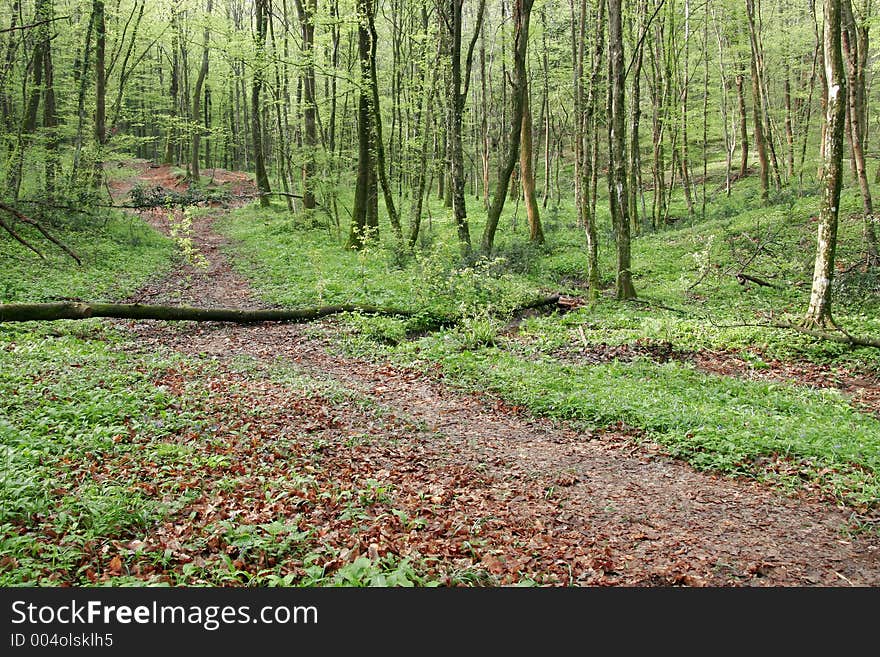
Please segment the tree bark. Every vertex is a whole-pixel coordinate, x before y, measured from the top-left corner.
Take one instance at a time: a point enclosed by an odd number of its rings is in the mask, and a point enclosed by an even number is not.
[[[96,58],[95,63],[96,79],[95,120],[94,133],[98,151],[93,166],[93,186],[98,187],[103,180],[103,150],[106,143],[106,91],[105,58],[106,31],[105,18],[105,8],[103,0],[93,0],[93,10],[95,18],[96,48]]]
[[[315,151],[318,145],[317,132],[316,109],[315,52],[314,46],[315,30],[315,15],[317,11],[317,0],[296,0],[296,6],[301,28],[302,50],[305,61],[303,73],[304,92],[303,105],[303,131],[305,152],[301,169],[303,208],[311,211],[316,205],[312,179],[315,173]],[[336,119],[332,116],[331,121]]]
[[[372,113],[373,141],[375,152],[376,165],[373,170],[377,176],[383,192],[383,196],[390,223],[397,239],[403,240],[401,223],[393,199],[393,191],[389,183],[386,165],[382,125],[382,118],[380,109],[376,60],[376,54],[378,38],[375,28],[373,10],[366,14],[370,45],[369,56],[369,76],[370,98],[369,106]]]
[[[537,201],[533,162],[533,147],[529,84],[526,78],[526,87],[521,128],[520,170],[522,187],[525,201],[529,228],[529,241],[538,244],[543,244],[545,240]]]
[[[631,265],[630,222],[628,210],[626,133],[624,96],[625,92],[625,73],[622,26],[622,0],[608,0],[609,56],[610,87],[609,92],[609,199],[612,221],[616,234],[617,249],[616,296],[621,300],[636,298],[636,293],[632,280]]]
[[[863,209],[863,236],[868,257],[872,263],[878,262],[878,242],[874,224],[873,202],[868,177],[865,154],[865,132],[867,109],[865,103],[866,94],[865,67],[867,62],[868,34],[868,26],[858,24],[853,14],[850,0],[842,0],[842,47],[846,62],[849,85],[848,102],[849,134],[854,166],[861,193]]]
[[[481,250],[486,254],[491,253],[498,224],[506,200],[511,175],[518,160],[521,128],[525,101],[526,72],[526,58],[530,17],[534,0],[514,0],[513,7],[514,37],[514,74],[511,94],[512,100],[512,114],[510,118],[510,131],[506,154],[499,167],[497,183],[481,240]]]
[[[103,317],[134,320],[213,321],[241,323],[252,323],[268,321],[307,322],[335,314],[350,312],[396,316],[413,316],[413,311],[391,308],[379,308],[367,305],[349,304],[290,310],[275,309],[263,310],[250,310],[234,308],[200,308],[185,306],[171,306],[136,304],[69,303],[10,304],[0,305],[0,322],[27,321],[48,321],[64,319],[86,319],[94,317]]]
[[[744,75],[741,69],[735,74],[735,84],[737,92],[739,115],[740,153],[741,157],[740,160],[739,177],[743,178],[747,175],[748,171],[749,141],[747,123],[747,113],[744,88]]]
[[[372,121],[373,115],[370,106],[372,101],[371,68],[370,62],[372,42],[366,16],[372,13],[372,0],[358,0],[358,59],[360,75],[358,102],[357,140],[358,144],[358,160],[354,204],[351,226],[347,243],[347,248],[361,249],[377,230],[378,221],[374,209],[377,204],[378,191],[376,181]]]
[[[265,46],[267,26],[268,0],[255,0],[255,11],[257,60],[254,67],[251,94],[251,131],[257,186],[260,192],[260,205],[267,208],[270,204],[269,194],[271,190],[265,163],[264,137],[262,127],[262,106],[260,97],[263,86],[265,59]]]
[[[270,309],[208,308],[137,304],[116,304],[77,302],[61,302],[57,303],[40,303],[0,304],[0,322],[75,320],[94,318],[111,318],[136,320],[191,321],[207,321],[241,323],[278,322],[307,322],[342,313],[357,313],[401,317],[413,317],[424,316],[421,311],[361,304],[345,304],[296,309]],[[558,293],[537,298],[510,311],[514,313],[558,304],[560,300]],[[427,318],[430,323],[437,325],[454,325],[460,318],[436,316]]]
[[[471,243],[465,196],[465,176],[463,150],[462,120],[470,81],[472,58],[475,45],[481,31],[485,7],[485,0],[480,0],[475,29],[466,56],[464,70],[462,70],[462,61],[463,0],[452,0],[450,10],[450,63],[451,97],[449,101],[449,126],[450,176],[453,213],[461,247],[465,252],[470,251]]]
[[[200,179],[200,143],[203,126],[199,124],[201,113],[200,106],[203,86],[208,73],[209,61],[210,21],[213,5],[213,0],[207,0],[206,13],[205,18],[206,22],[203,32],[203,42],[202,59],[192,98],[192,120],[194,124],[193,130],[191,156],[191,180],[195,185],[199,185]]]
[[[826,328],[834,326],[831,311],[831,282],[833,277],[837,237],[839,202],[842,180],[842,158],[847,94],[844,63],[841,48],[841,0],[824,0],[824,62],[827,96],[825,123],[826,123],[823,168],[823,192],[818,221],[817,246],[810,300],[804,324],[808,328]]]

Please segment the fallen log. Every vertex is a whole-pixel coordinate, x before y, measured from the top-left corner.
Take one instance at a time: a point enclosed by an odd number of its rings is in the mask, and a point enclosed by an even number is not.
[[[409,318],[421,317],[427,320],[428,325],[445,325],[457,323],[455,318],[433,317],[413,310],[357,304],[332,305],[298,309],[269,309],[207,308],[138,304],[118,304],[75,302],[57,302],[53,303],[28,303],[0,304],[0,322],[79,320],[97,317],[139,320],[192,321],[208,321],[242,323],[277,322],[307,322],[342,313],[356,313]],[[554,304],[559,301],[559,295],[550,295],[523,305],[513,312]]]
[[[777,289],[781,289],[779,286],[757,277],[740,272],[735,275],[740,285],[745,286],[747,282],[751,282],[761,286]]]
[[[0,305],[0,322],[31,321],[77,320],[98,317],[141,320],[194,321],[209,321],[243,323],[254,323],[271,321],[288,322],[307,322],[335,314],[350,312],[406,317],[413,316],[414,312],[400,309],[371,307],[367,305],[351,304],[324,306],[302,309],[268,309],[208,308],[138,304],[116,304],[64,302],[58,303],[14,304]]]

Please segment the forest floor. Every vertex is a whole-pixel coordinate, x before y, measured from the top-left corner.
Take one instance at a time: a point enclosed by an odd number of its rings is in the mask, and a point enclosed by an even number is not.
[[[143,579],[162,578],[162,568],[179,571],[187,564],[204,565],[224,551],[242,574],[279,566],[268,549],[253,563],[216,531],[217,522],[266,523],[278,518],[295,518],[300,531],[311,532],[325,549],[318,565],[328,574],[364,556],[373,561],[409,559],[442,584],[504,585],[522,583],[562,586],[880,586],[880,539],[876,532],[849,532],[852,511],[807,492],[789,495],[757,482],[697,471],[626,426],[588,430],[532,416],[487,393],[470,393],[446,384],[441,373],[425,373],[339,354],[332,346],[334,319],[318,323],[238,325],[222,323],[114,322],[129,337],[124,349],[143,352],[171,349],[189,357],[156,383],[179,395],[194,383],[209,390],[197,411],[216,427],[222,443],[181,436],[190,447],[226,457],[221,463],[180,468],[181,484],[197,492],[192,502],[168,516],[138,547],[144,554],[170,549],[175,558],[161,567],[146,558],[131,571]],[[233,247],[212,227],[222,208],[194,216],[190,236],[206,267],[184,262],[125,301],[247,307],[265,307],[227,256]],[[877,409],[877,381],[778,362],[760,374],[810,385],[849,387],[862,407]],[[733,355],[698,353],[689,355],[706,369],[733,377],[745,374]],[[142,184],[173,189],[181,183],[168,168],[142,165],[138,178]],[[243,175],[216,170],[213,178],[247,193],[249,184]],[[169,233],[167,210],[141,213],[157,229]],[[268,495],[266,482],[286,479],[291,483],[283,495]],[[303,565],[292,562],[283,568],[297,581]],[[573,359],[620,357],[606,354],[571,353]],[[114,185],[119,197],[130,189],[130,183]],[[233,476],[235,487],[222,485]]]

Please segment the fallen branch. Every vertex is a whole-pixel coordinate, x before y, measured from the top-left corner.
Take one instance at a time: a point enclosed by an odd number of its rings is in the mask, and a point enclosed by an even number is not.
[[[45,256],[35,247],[23,238],[8,224],[0,216],[0,226],[8,232],[11,236],[28,249],[32,251],[45,261]]]
[[[72,258],[81,266],[82,262],[78,255],[68,247],[53,236],[37,221],[31,218],[14,208],[3,203],[0,203],[0,209],[7,212],[15,217],[21,222],[32,226],[38,230],[44,237],[57,246]],[[42,259],[43,255],[33,247],[25,242],[3,221],[0,225],[16,238],[20,242],[38,254]]]
[[[754,323],[719,324],[713,321],[711,317],[706,318],[715,328],[732,328],[749,327],[790,330],[818,338],[852,346],[880,348],[880,339],[862,336],[855,336],[838,327],[838,332],[832,332],[788,322]]]
[[[747,281],[754,283],[758,285],[772,288],[776,289],[780,289],[779,286],[756,277],[741,272],[734,275],[740,284],[744,286]]]
[[[307,322],[342,313],[357,313],[408,318],[425,317],[426,327],[441,327],[457,323],[458,319],[450,317],[432,317],[412,310],[357,304],[332,305],[300,309],[270,309],[208,308],[138,304],[115,304],[72,302],[57,303],[13,304],[0,304],[0,322],[76,320],[98,317],[139,320],[191,321],[210,321],[240,323],[281,322]],[[517,308],[514,312],[553,304],[559,301],[558,294],[541,298]]]
[[[880,349],[880,339],[861,336],[855,336],[848,333],[842,329],[838,329],[840,333],[834,333],[817,329],[813,329],[795,324],[783,322],[768,325],[773,328],[787,329],[813,336],[818,338],[854,346],[874,347]]]
[[[0,29],[0,34],[12,32],[14,31],[31,29],[51,22],[69,19],[71,16],[64,16],[60,17],[56,17],[43,20],[27,25],[13,26],[8,28]]]

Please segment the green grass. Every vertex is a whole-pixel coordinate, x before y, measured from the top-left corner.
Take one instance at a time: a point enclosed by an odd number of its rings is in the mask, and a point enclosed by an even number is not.
[[[355,559],[328,572],[323,564],[338,555],[297,513],[284,513],[264,522],[241,510],[284,502],[294,490],[319,490],[334,477],[321,475],[317,461],[298,462],[297,443],[311,445],[312,437],[292,435],[261,442],[251,425],[265,411],[251,401],[246,409],[218,407],[210,385],[217,363],[183,357],[169,351],[137,352],[116,332],[92,321],[60,324],[51,337],[26,331],[6,332],[0,342],[0,397],[5,401],[0,418],[0,586],[38,585],[113,586],[178,584],[194,586],[428,586],[437,583],[423,574],[423,564],[389,555],[377,560]],[[392,505],[390,484],[367,479],[362,487],[336,492],[355,522],[367,522]],[[290,372],[272,372],[274,379],[288,380],[291,397],[331,394],[326,403],[349,409],[350,393]],[[237,515],[220,515],[211,521],[198,520],[199,498],[221,507],[230,498]],[[253,445],[291,455],[277,465],[263,458]],[[233,399],[240,391],[226,386],[223,400]],[[242,567],[245,562],[265,564],[259,571]],[[124,566],[114,570],[113,556]],[[252,370],[255,379],[268,374]],[[167,535],[168,525],[180,531]],[[304,464],[316,475],[302,472]]]
[[[151,381],[174,362],[172,357],[135,358],[114,350],[98,324],[90,328],[78,327],[74,334],[61,329],[53,337],[35,333],[5,331],[0,338],[0,396],[5,400],[0,420],[0,442],[4,451],[0,519],[3,528],[0,554],[17,558],[18,568],[0,573],[0,582],[7,586],[22,583],[48,583],[78,578],[84,552],[107,541],[135,538],[162,516],[167,501],[143,493],[138,471],[117,466],[143,457],[144,445],[130,438],[136,434],[160,443],[188,426],[193,419],[185,412],[178,413],[173,396]],[[170,460],[158,450],[154,457],[159,463]],[[22,532],[22,527],[42,527],[41,532]]]
[[[82,267],[28,226],[20,226],[16,229],[45,255],[45,261],[24,248],[3,231],[0,235],[0,303],[21,302],[44,302],[71,298],[92,301],[116,301],[134,292],[150,277],[169,268],[173,260],[175,251],[173,242],[157,233],[138,218],[120,214],[115,214],[88,222],[80,217],[69,218],[63,223],[48,227],[53,234],[80,256],[83,262]]]

